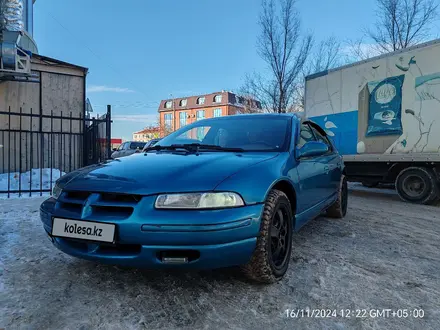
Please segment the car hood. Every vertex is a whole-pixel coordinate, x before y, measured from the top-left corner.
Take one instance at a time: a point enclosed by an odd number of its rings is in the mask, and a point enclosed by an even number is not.
[[[279,153],[258,153],[204,152],[197,154],[192,153],[150,152],[145,154],[139,154],[107,161],[103,163],[86,167],[70,173],[60,179],[58,183],[63,189],[72,190],[80,190],[148,195],[148,194],[213,190],[218,184],[231,175],[250,166],[276,157]]]

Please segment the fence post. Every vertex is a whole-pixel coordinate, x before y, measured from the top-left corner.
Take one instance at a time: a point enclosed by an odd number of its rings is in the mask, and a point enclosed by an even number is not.
[[[87,144],[88,136],[88,130],[86,120],[87,122],[87,117],[85,113],[84,112],[82,132],[83,133],[82,137],[83,153],[83,162],[82,166],[87,166],[88,164],[88,147],[87,149],[88,143]]]
[[[107,142],[107,149],[108,147],[107,154],[107,159],[109,159],[112,151],[111,146],[111,105],[107,105],[107,120],[106,124]]]

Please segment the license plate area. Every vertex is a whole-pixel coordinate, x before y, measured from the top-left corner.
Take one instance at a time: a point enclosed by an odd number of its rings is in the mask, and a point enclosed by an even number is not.
[[[69,238],[84,241],[98,242],[115,243],[116,226],[115,224],[92,221],[75,220],[71,219],[53,217],[53,222],[51,235],[55,237]]]

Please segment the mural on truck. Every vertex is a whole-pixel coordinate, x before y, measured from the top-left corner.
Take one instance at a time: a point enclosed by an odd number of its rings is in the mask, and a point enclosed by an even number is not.
[[[396,135],[402,133],[401,114],[402,88],[404,79],[404,75],[396,77],[387,78],[379,82],[369,82],[367,85],[369,93],[369,99],[368,120],[366,136]]]
[[[440,45],[434,49],[422,49],[378,59],[311,77],[307,80],[306,106],[307,116],[323,126],[342,154],[385,153],[440,152],[440,61]]]

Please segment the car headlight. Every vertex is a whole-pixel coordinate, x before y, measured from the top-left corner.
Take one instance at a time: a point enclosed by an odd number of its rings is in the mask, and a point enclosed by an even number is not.
[[[62,192],[62,191],[61,187],[57,184],[55,184],[52,190],[52,196],[54,199],[58,199]]]
[[[199,209],[222,208],[238,207],[244,205],[244,201],[237,193],[229,192],[216,192],[214,193],[196,193],[174,194],[166,194],[158,196],[155,203],[155,207],[159,209]]]

